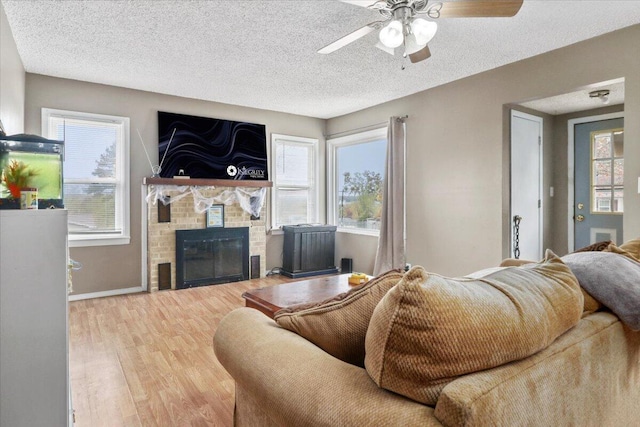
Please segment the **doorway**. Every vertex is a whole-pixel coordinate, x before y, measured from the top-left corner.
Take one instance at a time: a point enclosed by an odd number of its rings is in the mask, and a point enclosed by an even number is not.
[[[573,179],[569,180],[575,184],[569,188],[570,198],[569,212],[574,213],[569,220],[569,249],[574,250],[601,241],[610,240],[617,244],[622,240],[624,201],[623,197],[624,145],[624,120],[621,112],[607,115],[588,117],[569,121],[569,144],[570,152],[569,160],[573,162]],[[573,146],[573,155],[570,154]]]
[[[537,260],[542,258],[543,243],[542,238],[543,223],[542,208],[542,150],[543,118],[517,111],[511,109],[511,153],[510,204],[511,234],[510,257],[532,260]]]

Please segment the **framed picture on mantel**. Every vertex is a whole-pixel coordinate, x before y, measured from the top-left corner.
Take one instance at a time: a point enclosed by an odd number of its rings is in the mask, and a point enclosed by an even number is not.
[[[220,204],[218,205],[212,205],[207,211],[206,220],[206,224],[207,228],[216,227],[224,227],[224,205]]]

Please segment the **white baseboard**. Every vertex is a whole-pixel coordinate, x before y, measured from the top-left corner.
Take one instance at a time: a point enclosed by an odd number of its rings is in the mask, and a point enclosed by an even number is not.
[[[120,295],[143,292],[147,290],[140,286],[139,287],[127,288],[105,291],[90,293],[71,295],[69,295],[69,301],[75,301],[80,300],[97,298],[104,297]]]

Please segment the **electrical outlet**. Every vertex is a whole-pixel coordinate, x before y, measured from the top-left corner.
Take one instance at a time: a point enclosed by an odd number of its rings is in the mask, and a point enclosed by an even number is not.
[[[408,271],[412,268],[412,264],[410,263],[406,263],[405,266],[405,271]]]

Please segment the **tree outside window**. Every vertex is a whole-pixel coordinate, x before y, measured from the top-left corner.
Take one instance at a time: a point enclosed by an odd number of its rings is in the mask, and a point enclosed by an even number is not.
[[[374,229],[379,231],[382,207],[382,175],[378,172],[367,170],[363,172],[355,172],[353,175],[349,172],[344,172],[343,177],[343,186],[341,191],[340,212],[340,227],[350,227]]]
[[[386,128],[373,130],[328,140],[328,218],[331,223],[337,225],[342,232],[351,230],[373,234],[379,233],[381,219],[383,195],[383,179],[385,167],[387,146],[386,133]]]

